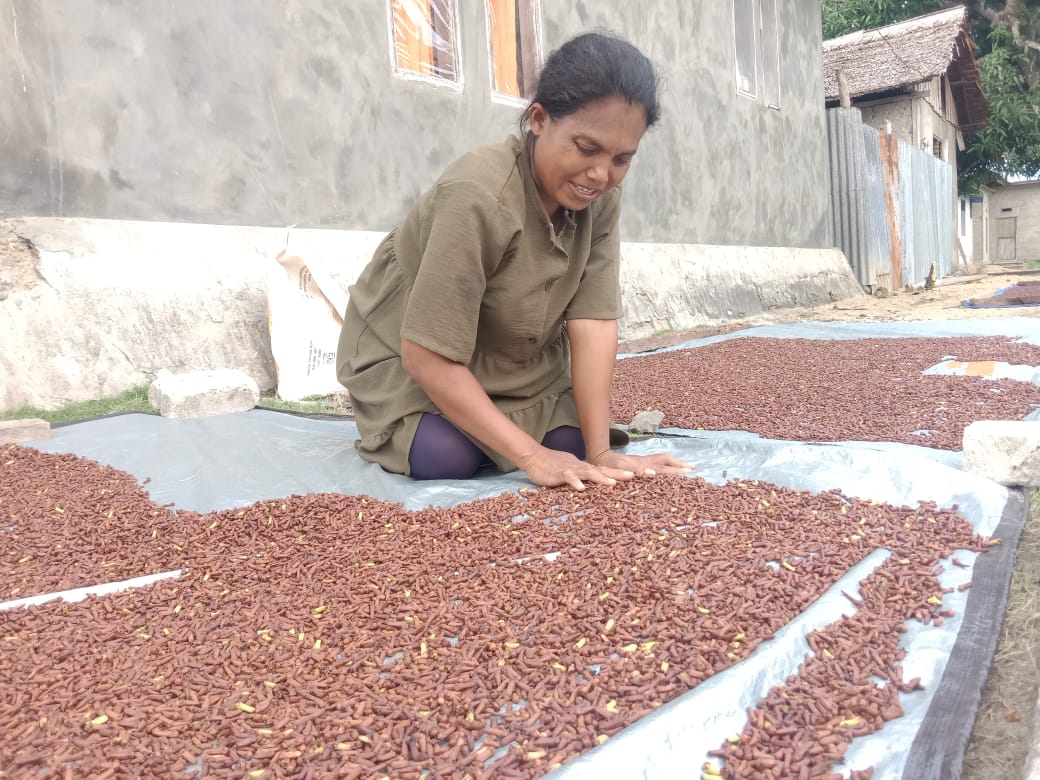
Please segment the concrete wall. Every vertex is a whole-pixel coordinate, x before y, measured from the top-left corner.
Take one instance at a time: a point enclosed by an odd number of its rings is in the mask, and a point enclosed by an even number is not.
[[[973,262],[977,265],[981,265],[987,262],[988,252],[985,242],[987,228],[983,217],[984,209],[983,204],[973,204],[972,208]]]
[[[463,93],[396,78],[391,74],[386,0],[179,0],[165,3],[125,0],[0,0],[0,215],[66,216],[273,226],[290,224],[381,231],[391,228],[446,164],[475,143],[497,140],[514,128],[520,109],[491,101],[483,0],[459,0]],[[736,93],[732,4],[708,0],[660,0],[652,4],[607,0],[600,3],[541,3],[545,50],[588,28],[607,27],[631,38],[657,62],[664,77],[664,124],[645,139],[628,184],[623,236],[629,241],[793,247],[830,247],[821,62],[820,0],[779,0],[782,108],[771,109]]]
[[[954,258],[955,265],[961,262],[968,270],[972,270],[976,267],[977,258],[981,259],[981,252],[976,249],[978,245],[975,233],[976,227],[975,222],[972,217],[971,198],[960,196],[958,200],[957,225],[959,258]]]
[[[935,137],[941,140],[943,148],[941,158],[951,166],[953,187],[949,204],[953,227],[949,239],[953,248],[953,257],[954,267],[961,266],[964,271],[968,269],[961,263],[957,249],[959,242],[956,225],[956,217],[959,199],[957,145],[958,141],[958,130],[953,122],[956,118],[952,97],[947,101],[948,111],[952,115],[952,119],[945,119],[938,109],[941,105],[938,101],[940,90],[944,89],[944,79],[934,79],[929,83],[930,90],[926,93],[916,95],[914,102],[915,124],[917,128],[918,147],[933,154],[933,141]]]
[[[884,131],[888,123],[892,123],[890,133],[913,144],[913,119],[911,101],[906,96],[897,99],[874,103],[856,103],[856,107],[860,108],[864,123]]]
[[[934,79],[927,85],[921,85],[920,91],[914,93],[872,102],[855,102],[855,106],[861,110],[865,123],[882,130],[886,129],[886,123],[891,122],[891,133],[920,149],[932,152],[933,137],[939,137],[943,143],[943,160],[950,163],[956,171],[956,155],[958,139],[956,126],[941,115],[934,106],[934,95],[940,88],[940,79]]]
[[[402,214],[421,185],[471,143],[506,134],[517,111],[490,102],[487,71],[475,55],[484,49],[483,23],[461,26],[467,93],[464,98],[450,91],[391,77],[386,6],[379,0],[254,0],[157,2],[109,0],[0,0],[0,95],[6,108],[0,115],[0,209],[15,215],[85,216],[153,220],[278,225],[297,223],[386,230]],[[479,0],[463,0],[465,6],[479,7]]]
[[[953,166],[956,174],[957,162],[957,131],[955,125],[941,116],[931,101],[925,99],[918,95],[914,101],[916,146],[930,152],[933,150],[933,138],[939,138],[943,143],[943,153],[941,159],[948,162]]]
[[[985,196],[988,203],[988,215],[989,223],[986,232],[986,238],[988,242],[988,263],[1001,263],[998,247],[999,236],[998,223],[1000,219],[1015,218],[1015,262],[1026,263],[1040,260],[1040,181],[1010,183],[987,190]]]
[[[603,26],[625,31],[660,65],[665,81],[663,126],[646,139],[648,155],[641,153],[627,190],[629,209],[634,201],[647,223],[641,231],[626,223],[626,238],[633,240],[772,246],[831,247],[827,180],[826,127],[822,78],[822,41],[820,0],[778,0],[776,5],[781,35],[781,109],[776,111],[736,93],[732,3],[713,0],[665,0],[649,4],[610,0],[599,3],[543,3],[547,41],[556,42],[579,30]]]
[[[367,263],[382,233],[317,229],[293,229],[77,219],[27,218],[0,221],[0,360],[0,411],[31,405],[53,409],[69,402],[110,396],[151,381],[162,367],[176,372],[232,367],[248,373],[262,389],[274,389],[277,376],[268,322],[268,287],[273,274],[285,285],[285,272],[275,259],[282,250],[304,259],[319,278],[329,279],[329,297],[338,300]],[[760,248],[623,242],[621,338],[648,336],[659,330],[697,327],[765,316],[774,308],[824,303],[864,295],[841,251],[834,249]],[[316,329],[307,329],[304,339],[317,339]],[[330,349],[334,349],[338,330],[334,330]]]

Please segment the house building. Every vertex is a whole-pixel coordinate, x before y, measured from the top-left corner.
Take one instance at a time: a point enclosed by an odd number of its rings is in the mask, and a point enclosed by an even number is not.
[[[972,199],[972,220],[975,258],[984,264],[1005,266],[1010,269],[1029,268],[1030,264],[1040,262],[1040,180],[998,182],[983,188],[983,195]]]
[[[6,108],[0,115],[0,215],[38,215],[280,226],[291,224],[359,230],[388,230],[448,163],[471,147],[513,133],[542,57],[574,33],[609,28],[640,46],[657,64],[664,79],[662,124],[645,138],[626,188],[623,234],[627,241],[775,247],[829,248],[825,129],[820,78],[820,0],[662,0],[648,6],[617,0],[594,3],[555,3],[526,0],[256,0],[245,4],[184,0],[142,11],[140,6],[112,0],[0,0],[0,89]]]
[[[918,191],[900,204],[895,197],[888,196],[889,223],[903,227],[892,231],[890,245],[894,257],[907,250],[916,252],[917,258],[902,258],[906,273],[898,274],[898,257],[891,276],[911,285],[944,269],[939,276],[957,268],[970,268],[973,255],[957,190],[957,151],[965,148],[965,135],[985,127],[989,121],[965,7],[959,6],[879,28],[856,32],[823,42],[824,88],[828,108],[851,106],[858,110],[864,124],[880,131],[882,165],[889,190]],[[949,175],[927,170],[920,160],[914,160],[912,169],[899,170],[920,154],[929,154],[949,166]],[[925,215],[914,207],[918,198],[926,193],[937,210]],[[931,231],[929,223],[937,225],[942,234],[921,244],[921,236]],[[839,244],[846,244],[846,238],[838,235]],[[855,265],[861,264],[859,258],[850,257]]]
[[[380,241],[451,161],[472,147],[514,134],[546,53],[580,32],[607,28],[632,41],[653,60],[661,73],[663,118],[644,138],[623,188],[620,330],[624,339],[755,316],[777,307],[814,305],[863,292],[832,237],[821,50],[821,0],[676,0],[557,3],[537,0],[189,0],[143,4],[112,0],[0,0],[0,214],[35,251],[52,283],[36,285],[33,273],[0,304],[0,343],[18,343],[18,350],[0,350],[0,409],[108,396],[149,381],[159,369],[241,368],[264,389],[274,387],[276,368],[269,341],[268,276],[278,254],[289,250],[348,290]],[[76,334],[77,341],[52,338],[55,332]]]
[[[876,29],[856,32],[824,42],[824,87],[828,108],[841,103],[841,81],[845,80],[851,104],[860,109],[865,123],[883,130],[933,154],[953,166],[956,181],[956,151],[964,149],[964,135],[985,128],[988,123],[986,102],[982,90],[966,8],[959,6]]]

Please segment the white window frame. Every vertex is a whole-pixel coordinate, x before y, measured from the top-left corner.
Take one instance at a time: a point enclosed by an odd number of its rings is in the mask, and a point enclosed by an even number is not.
[[[459,8],[459,0],[431,0],[439,4],[450,4],[450,16],[452,20],[454,36],[453,43],[453,51],[455,67],[455,80],[432,74],[425,74],[402,68],[398,66],[393,0],[386,0],[388,45],[388,52],[392,76],[398,79],[421,83],[463,94],[465,87],[463,72],[463,58],[460,42],[461,34]],[[402,0],[408,2],[413,0]]]
[[[757,3],[753,0],[733,0],[733,17],[735,66],[734,75],[738,94],[742,95],[754,100],[758,99],[758,61],[759,43],[758,26],[755,22]],[[749,63],[742,63],[742,56],[741,43],[746,42],[745,36],[749,31],[751,35],[748,52],[753,62]],[[738,4],[745,4],[750,12],[751,18],[751,29],[747,29],[747,20],[738,19]],[[746,74],[742,69],[742,65],[750,65],[750,73]],[[745,88],[744,83],[747,74],[749,86]]]
[[[734,62],[734,77],[738,94],[772,109],[780,110],[782,103],[780,40],[780,18],[777,8],[779,0],[733,0]],[[750,19],[741,19],[738,15],[738,3],[744,7]],[[754,63],[742,62],[742,53],[745,57],[749,55]],[[767,29],[766,22],[771,22],[771,29]],[[742,45],[750,50],[742,52]],[[745,86],[745,80],[749,81],[749,86]],[[751,72],[747,73],[745,68],[750,68]]]
[[[762,85],[763,102],[770,108],[780,110],[782,102],[780,28],[780,17],[777,10],[778,0],[759,0],[759,27],[761,35],[761,68],[760,81]],[[772,28],[768,29],[766,24],[769,19],[767,9],[771,10]]]
[[[506,94],[496,89],[495,66],[492,33],[492,10],[489,0],[484,0],[488,69],[491,98],[494,103],[523,108],[527,106],[531,98]],[[531,43],[533,55],[533,65],[536,70],[540,70],[544,55],[541,20],[542,16],[540,0],[517,0],[517,2],[526,4],[532,16],[532,25],[533,39]]]

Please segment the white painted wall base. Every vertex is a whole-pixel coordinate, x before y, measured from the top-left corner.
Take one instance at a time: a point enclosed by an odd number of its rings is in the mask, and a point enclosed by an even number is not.
[[[696,328],[752,318],[774,309],[822,304],[865,294],[841,250],[671,244],[622,244],[623,262],[621,276],[623,315],[620,325],[623,338],[639,338],[664,330]]]
[[[151,382],[162,367],[174,372],[227,368],[242,369],[263,391],[275,387],[275,366],[271,355],[265,284],[276,256],[286,247],[345,288],[354,282],[382,237],[382,233],[84,219],[26,218],[0,221],[0,234],[14,233],[30,241],[37,255],[3,256],[0,268],[0,410],[29,405],[51,410],[69,402],[110,396]],[[828,302],[863,294],[840,250],[727,247],[677,244],[624,244],[622,339],[645,336],[661,330],[691,328],[747,318],[777,308]]]

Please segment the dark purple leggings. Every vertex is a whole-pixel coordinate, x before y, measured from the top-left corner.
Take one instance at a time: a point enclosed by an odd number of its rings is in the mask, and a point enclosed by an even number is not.
[[[446,418],[437,414],[423,413],[417,428],[408,457],[411,476],[419,480],[442,479],[466,479],[472,477],[481,467],[492,463],[489,457]],[[560,426],[548,432],[542,440],[544,446],[551,449],[570,452],[580,459],[585,458],[585,449],[580,430],[572,426]]]

